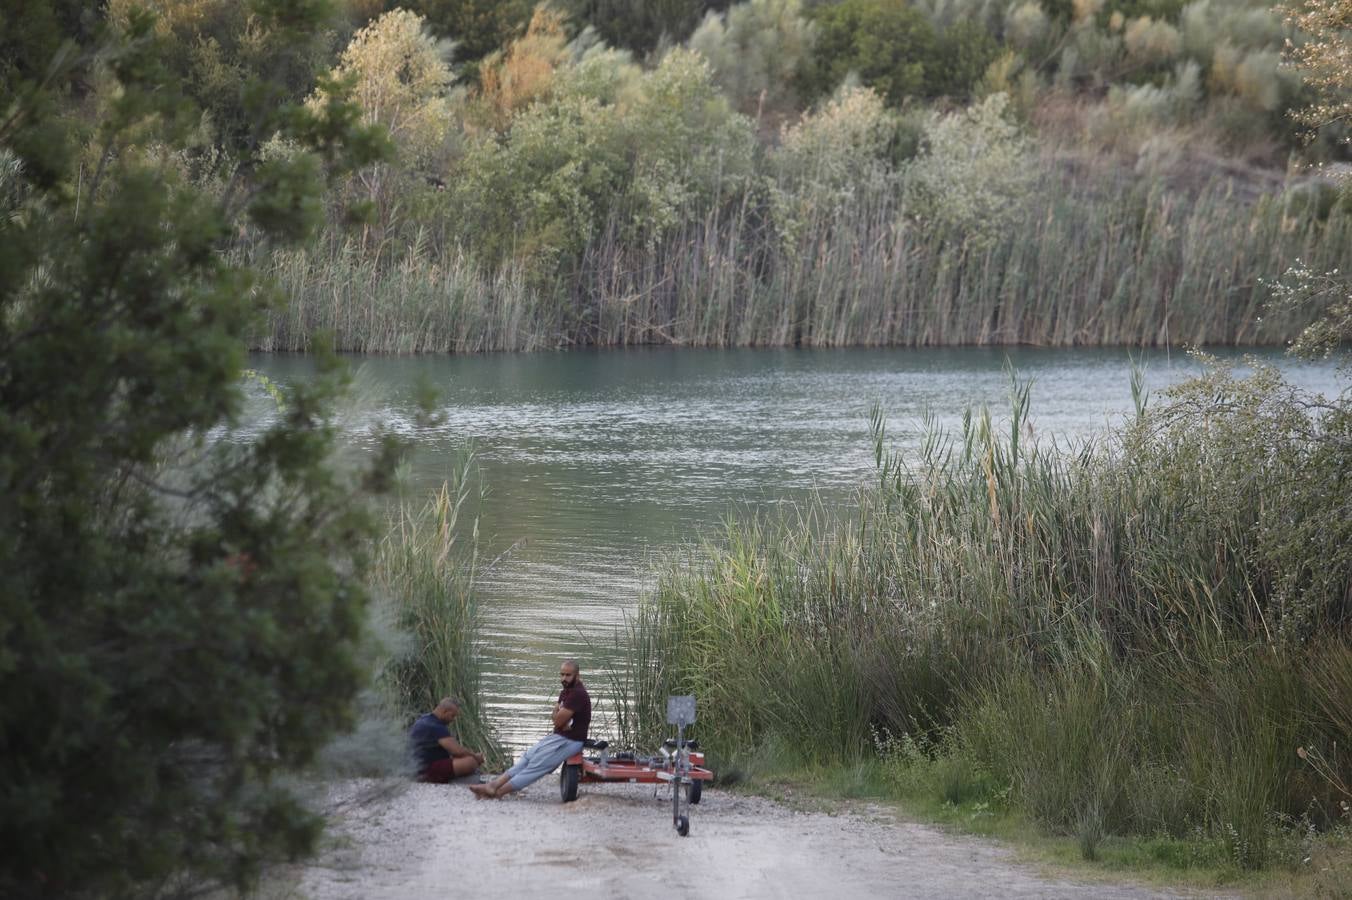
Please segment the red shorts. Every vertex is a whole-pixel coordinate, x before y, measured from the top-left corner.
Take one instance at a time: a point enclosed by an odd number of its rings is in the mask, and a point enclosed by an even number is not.
[[[453,768],[454,758],[446,758],[435,761],[424,768],[417,779],[422,782],[442,784],[449,783],[455,776]]]

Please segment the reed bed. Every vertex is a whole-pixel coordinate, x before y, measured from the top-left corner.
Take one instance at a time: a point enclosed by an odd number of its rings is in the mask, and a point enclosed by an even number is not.
[[[819,510],[735,524],[692,563],[667,569],[639,621],[664,691],[696,693],[701,703],[700,738],[732,758],[753,759],[767,745],[807,763],[850,761],[875,752],[903,768],[917,760],[946,767],[946,796],[976,790],[1014,802],[1051,830],[1079,836],[1086,857],[1111,833],[1202,838],[1233,866],[1253,869],[1273,862],[1280,820],[1319,829],[1339,822],[1352,759],[1345,700],[1330,701],[1352,679],[1352,569],[1346,549],[1352,496],[1335,448],[1349,435],[1348,412],[1314,420],[1268,371],[1247,382],[1217,372],[1171,399],[1110,438],[1073,448],[1039,446],[1027,430],[1028,390],[1016,389],[1007,424],[975,412],[957,435],[932,431],[917,455],[887,454],[880,416],[874,424],[880,478],[850,521],[833,521]],[[1278,532],[1317,522],[1329,534],[1324,544],[1294,548]],[[1319,766],[1303,761],[1296,749],[1317,747]]]
[[[387,264],[365,254],[350,243],[317,251],[276,253],[264,266],[287,301],[270,315],[264,331],[253,339],[254,348],[267,351],[308,351],[318,334],[327,334],[336,350],[386,353],[523,351],[556,347],[564,337],[543,293],[531,285],[523,267],[511,265],[489,274],[462,253],[435,260],[417,241],[396,262]]]
[[[927,227],[910,220],[896,190],[862,190],[859,202],[810,219],[792,242],[771,238],[760,214],[748,206],[732,216],[714,215],[653,251],[625,248],[613,239],[603,238],[590,249],[571,301],[595,323],[587,339],[597,344],[672,343],[695,345],[909,346],[1034,344],[1051,346],[1257,344],[1282,343],[1307,323],[1261,315],[1269,293],[1261,280],[1277,277],[1298,257],[1317,270],[1342,266],[1352,221],[1342,214],[1325,221],[1287,217],[1280,202],[1240,198],[1234,181],[1218,180],[1191,196],[1156,182],[1119,181],[1104,187],[1055,173],[1044,176],[1020,209],[1012,227],[992,240],[977,240],[943,227]]]
[[[465,248],[434,249],[420,234],[398,252],[364,253],[347,243],[274,256],[266,263],[286,299],[253,342],[262,350],[304,350],[322,332],[341,350],[392,353],[526,350],[573,345],[677,344],[694,346],[1009,345],[1258,345],[1285,342],[1308,322],[1289,313],[1263,315],[1271,281],[1299,258],[1316,271],[1345,268],[1352,217],[1336,209],[1323,220],[1306,211],[1293,216],[1279,198],[1249,196],[1245,184],[1220,177],[1200,189],[1177,190],[1163,180],[1118,176],[1098,180],[1049,168],[1015,211],[1012,226],[990,239],[919,223],[908,215],[895,183],[881,183],[848,204],[813,208],[793,230],[774,226],[763,185],[697,216],[663,240],[634,240],[619,226],[603,229],[576,261],[554,269],[529,259],[485,267]]]
[[[491,765],[501,764],[506,755],[482,712],[481,670],[474,644],[481,623],[475,581],[477,558],[476,528],[470,525],[468,541],[459,518],[468,497],[471,461],[466,459],[453,480],[447,483],[421,507],[405,501],[394,511],[390,530],[378,549],[373,579],[376,596],[384,598],[393,631],[399,636],[379,678],[397,719],[405,722],[433,708],[440,698],[451,695],[462,703],[457,725],[462,743],[484,751]]]

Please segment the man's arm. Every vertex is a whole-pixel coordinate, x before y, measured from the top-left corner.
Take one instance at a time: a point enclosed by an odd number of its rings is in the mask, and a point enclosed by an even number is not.
[[[570,708],[561,706],[556,703],[555,710],[551,716],[552,723],[556,729],[565,727],[574,716],[574,711]]]
[[[470,750],[457,742],[453,737],[447,736],[438,740],[439,745],[445,749],[452,757],[471,756],[475,757],[481,764],[484,760],[482,754]]]

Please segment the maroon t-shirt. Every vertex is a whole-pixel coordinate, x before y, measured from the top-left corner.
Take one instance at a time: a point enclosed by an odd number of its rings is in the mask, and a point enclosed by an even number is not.
[[[571,723],[555,728],[555,732],[572,740],[582,741],[586,740],[591,716],[591,702],[585,687],[580,681],[576,681],[572,687],[561,690],[558,699],[560,707],[572,710],[574,714]]]

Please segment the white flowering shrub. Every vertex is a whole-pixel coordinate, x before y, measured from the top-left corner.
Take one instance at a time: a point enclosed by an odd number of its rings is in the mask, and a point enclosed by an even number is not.
[[[964,111],[947,115],[931,114],[926,126],[922,154],[906,166],[903,172],[908,211],[922,225],[933,225],[955,229],[973,244],[988,241],[1006,228],[1017,206],[1031,190],[1034,168],[1032,143],[1006,115],[1008,98],[999,92]]]

